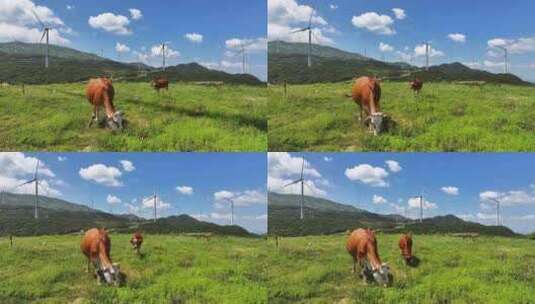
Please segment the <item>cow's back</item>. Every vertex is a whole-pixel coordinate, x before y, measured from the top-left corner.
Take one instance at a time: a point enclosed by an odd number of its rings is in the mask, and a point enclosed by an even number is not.
[[[381,90],[379,83],[376,78],[365,77],[361,77],[356,79],[353,85],[352,90],[352,98],[356,103],[361,104],[367,104],[373,101],[377,102],[380,100]]]
[[[111,242],[108,236],[106,230],[94,228],[87,231],[82,239],[80,247],[83,254],[87,257],[96,257],[99,253],[101,247],[100,245],[104,246],[107,255],[108,257],[111,249]]]
[[[399,243],[399,247],[402,252],[403,255],[407,257],[410,257],[412,254],[412,239],[411,235],[407,234],[403,234],[400,238]]]
[[[105,97],[108,97],[110,101],[113,101],[114,95],[114,89],[111,80],[104,78],[97,78],[95,79],[90,79],[90,80],[86,88],[86,96],[89,102],[94,105],[101,105],[104,103]]]
[[[356,258],[361,258],[365,256],[366,252],[366,245],[370,240],[370,231],[360,228],[353,231],[349,236],[347,240],[346,248],[349,254]]]

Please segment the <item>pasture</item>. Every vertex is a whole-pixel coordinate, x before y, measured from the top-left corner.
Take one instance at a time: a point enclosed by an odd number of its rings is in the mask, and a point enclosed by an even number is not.
[[[10,249],[6,238],[0,239],[0,302],[5,304],[18,303],[206,303],[267,303],[267,291],[266,282],[268,266],[266,262],[267,244],[263,239],[228,237],[213,237],[206,239],[187,236],[163,235],[146,235],[141,251],[144,256],[140,258],[135,255],[129,243],[130,235],[111,233],[112,246],[111,255],[113,262],[120,263],[121,271],[126,274],[126,283],[121,287],[98,285],[92,275],[85,272],[86,261],[79,248],[81,236],[77,235],[62,236],[18,237],[14,239],[14,247]]]
[[[529,87],[487,84],[481,87],[446,83],[425,83],[420,96],[415,98],[407,82],[382,82],[381,110],[391,117],[397,126],[377,137],[367,131],[358,120],[359,114],[358,105],[345,95],[351,93],[352,82],[305,85],[288,85],[288,92],[285,98],[283,86],[273,86],[269,88],[270,103],[269,126],[269,151],[433,151],[535,151],[535,87]]]
[[[414,235],[413,254],[420,259],[420,264],[413,268],[404,265],[398,246],[399,234],[377,234],[380,258],[390,266],[394,279],[391,287],[385,288],[372,284],[366,286],[358,276],[351,273],[352,259],[345,250],[346,234],[339,235],[281,238],[277,254],[271,256],[269,276],[269,303],[364,303],[391,304],[464,303],[468,304],[517,303],[535,303],[535,244],[534,240],[493,237],[480,237],[472,240],[440,235]]]
[[[159,96],[147,83],[138,83],[116,82],[114,86],[116,92],[114,102],[117,109],[124,112],[128,125],[122,132],[112,134],[110,130],[94,125],[88,129],[87,125],[91,116],[91,108],[85,97],[85,83],[24,86],[24,95],[21,86],[0,86],[0,150],[5,151],[180,151],[267,151],[267,95],[265,87],[225,85],[216,87],[182,83],[170,83],[169,92],[162,90]]]

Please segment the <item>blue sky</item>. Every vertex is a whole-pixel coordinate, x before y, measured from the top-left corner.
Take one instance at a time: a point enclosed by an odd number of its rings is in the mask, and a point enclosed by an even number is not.
[[[535,154],[525,154],[487,153],[483,154],[443,153],[287,153],[270,153],[268,164],[268,187],[271,191],[287,193],[299,193],[298,186],[282,189],[281,186],[298,178],[301,167],[301,156],[306,158],[305,177],[307,181],[306,194],[326,198],[375,212],[386,214],[395,213],[415,218],[419,213],[419,201],[410,198],[422,194],[425,198],[424,217],[449,214],[453,214],[467,220],[488,224],[496,224],[495,204],[490,198],[496,198],[502,202],[502,222],[517,232],[535,232]]]
[[[161,199],[158,203],[158,213],[162,216],[188,214],[201,220],[224,224],[230,224],[230,208],[226,197],[235,201],[235,223],[251,231],[263,233],[267,230],[266,201],[266,155],[261,153],[170,153],[166,154],[152,153],[25,153],[0,153],[0,189],[8,190],[32,177],[37,159],[41,160],[40,175],[42,182],[41,192],[45,195],[51,196],[90,206],[93,199],[96,208],[107,212],[135,214],[144,217],[152,217],[153,200],[144,200],[157,191]],[[33,193],[32,186],[17,188],[18,193]]]
[[[390,61],[406,61],[421,66],[424,62],[425,48],[420,47],[424,41],[432,41],[431,64],[457,61],[462,62],[472,67],[497,72],[504,71],[502,51],[496,46],[504,46],[510,50],[510,71],[528,80],[535,81],[535,20],[532,15],[535,10],[535,2],[522,0],[502,1],[493,0],[449,1],[403,0],[392,1],[382,0],[367,1],[361,0],[269,0],[269,40],[281,39],[291,41],[307,41],[306,34],[288,34],[292,30],[306,26],[311,14],[314,28],[314,42],[333,46],[346,50],[362,53],[366,51],[369,56]]]
[[[154,66],[161,66],[162,59],[158,49],[151,50],[163,42],[169,42],[168,63],[173,64],[195,61],[209,67],[235,73],[242,72],[241,56],[238,48],[241,42],[246,45],[248,61],[247,71],[265,80],[267,71],[266,60],[266,25],[267,15],[265,1],[231,0],[214,1],[208,0],[184,1],[166,1],[162,0],[144,1],[90,1],[68,0],[41,1],[37,0],[0,0],[0,41],[9,41],[15,39],[28,42],[38,42],[40,38],[39,25],[31,13],[32,9],[47,24],[53,25],[56,29],[51,31],[51,43],[63,45],[85,51],[100,54],[102,50],[105,57],[123,61],[142,61]]]

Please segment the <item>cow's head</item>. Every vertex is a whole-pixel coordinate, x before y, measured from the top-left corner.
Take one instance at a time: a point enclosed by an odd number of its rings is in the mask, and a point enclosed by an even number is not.
[[[366,120],[370,129],[376,136],[383,132],[384,128],[385,115],[381,112],[375,112],[377,113],[372,113]]]
[[[103,268],[97,271],[100,280],[108,284],[120,285],[121,283],[120,267],[118,263],[113,263],[112,266],[108,267],[101,267]]]
[[[110,129],[114,131],[123,129],[123,121],[124,123],[123,113],[120,111],[116,111],[113,115],[112,117],[107,120],[107,124]]]
[[[383,263],[378,269],[374,269],[373,272],[373,277],[374,279],[377,283],[386,287],[390,284],[390,277],[391,279],[390,269],[386,263]]]

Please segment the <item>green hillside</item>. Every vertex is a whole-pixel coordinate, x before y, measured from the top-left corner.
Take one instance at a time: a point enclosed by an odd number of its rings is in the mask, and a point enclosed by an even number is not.
[[[384,62],[363,56],[359,54],[343,51],[329,46],[313,45],[312,50],[312,58],[313,64],[311,68],[307,67],[308,45],[303,43],[293,43],[273,41],[268,44],[268,71],[270,83],[280,83],[287,82],[293,84],[306,84],[324,82],[337,82],[354,79],[354,77],[374,75],[389,80],[401,80],[406,81],[418,78],[424,81],[482,81],[493,83],[524,85],[529,85],[529,83],[512,74],[495,74],[484,71],[472,69],[459,63],[444,64],[430,67],[429,72],[402,62]]]
[[[64,83],[85,81],[92,77],[105,76],[110,76],[117,80],[148,82],[155,76],[165,75],[172,82],[181,81],[185,82],[198,81],[216,81],[231,84],[264,85],[261,81],[252,75],[244,74],[231,74],[206,68],[196,63],[183,64],[167,67],[166,72],[140,63],[128,63],[118,62],[87,53],[64,47],[50,45],[49,60],[50,64],[48,69],[44,69],[44,50],[42,44],[31,44],[19,42],[0,43],[0,82],[6,82],[12,84],[22,84]]]
[[[155,222],[130,215],[117,215],[95,210],[85,206],[72,203],[59,199],[42,196],[39,197],[38,220],[34,219],[34,195],[4,193],[0,206],[0,236],[13,234],[19,236],[62,234],[74,233],[96,227],[103,227],[123,232],[132,232],[137,229],[150,233],[166,234],[171,233],[210,233],[222,235],[254,236],[240,226],[223,226],[211,223],[199,221],[187,215],[174,216],[166,218],[161,218]]]
[[[423,223],[416,222],[398,215],[382,215],[370,212],[350,206],[315,197],[305,196],[304,220],[300,220],[299,195],[290,195],[274,193],[268,193],[268,235],[294,236],[332,234],[365,227],[393,232],[411,231],[415,233],[463,233],[472,232],[486,235],[511,236],[517,235],[507,227],[487,226],[477,223],[465,221],[452,215],[429,218],[424,219]]]

